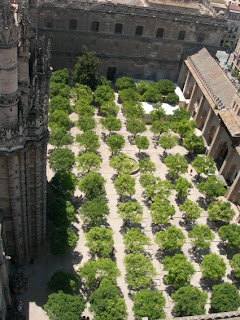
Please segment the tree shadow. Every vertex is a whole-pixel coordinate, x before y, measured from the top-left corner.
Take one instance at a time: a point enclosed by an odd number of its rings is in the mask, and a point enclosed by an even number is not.
[[[194,250],[193,248],[190,248],[188,251],[191,256],[192,260],[195,262],[199,264],[202,262],[203,258],[203,256],[208,255],[206,254],[210,254],[210,249],[203,249],[205,250],[198,249]]]
[[[146,152],[141,151],[143,152],[137,152],[136,155],[139,160],[145,159],[150,157],[149,156]]]
[[[219,252],[221,255],[225,255],[229,261],[230,260],[231,260],[235,254],[239,253],[239,249],[236,248],[232,249],[231,249],[226,242],[226,245],[224,242],[220,241],[217,246],[219,248]]]
[[[204,197],[200,196],[196,201],[201,208],[205,211],[206,211],[208,207],[206,201]]]
[[[135,144],[133,135],[129,135],[128,138],[129,143],[132,145],[134,145]]]
[[[176,196],[175,199],[175,201],[178,206],[182,204],[183,204],[186,199],[185,197],[180,197]]]
[[[170,297],[177,289],[178,288],[176,288],[172,285],[168,285],[165,290]]]
[[[161,231],[165,231],[167,228],[168,227],[172,225],[168,222],[167,224],[156,224],[152,222],[151,225],[152,232],[154,235],[158,232]]]
[[[167,153],[162,153],[164,154],[160,154],[159,157],[160,161],[164,164],[165,162],[166,156],[167,158]]]
[[[185,220],[180,220],[179,223],[179,225],[183,228],[188,231],[191,231],[193,227],[193,222]]]
[[[239,291],[240,285],[240,278],[235,277],[234,272],[235,271],[231,271],[231,272],[228,276],[228,277],[232,282],[238,289]]]
[[[103,142],[107,143],[106,142],[108,135],[104,132],[101,133],[101,138],[103,141]]]
[[[203,291],[207,291],[207,292],[211,291],[213,286],[216,285],[223,283],[223,280],[222,279],[216,280],[207,279],[201,278],[199,282],[200,285]]]

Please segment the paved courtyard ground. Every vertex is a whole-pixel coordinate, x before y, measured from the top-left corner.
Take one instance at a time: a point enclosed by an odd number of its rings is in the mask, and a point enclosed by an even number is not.
[[[77,220],[74,224],[78,231],[79,239],[77,246],[73,253],[66,254],[62,257],[56,257],[48,253],[41,257],[35,260],[33,265],[30,265],[26,271],[29,278],[29,290],[20,297],[25,304],[25,312],[29,312],[29,320],[44,320],[48,318],[42,308],[47,299],[47,294],[46,285],[54,271],[61,269],[67,271],[71,271],[76,270],[86,262],[90,257],[87,246],[85,248],[85,239],[81,218],[77,214]],[[100,118],[96,111],[95,118],[98,123],[96,129],[101,144],[99,150],[102,160],[100,172],[106,180],[106,185],[105,185],[110,213],[108,217],[108,223],[114,232],[114,246],[116,249],[116,263],[121,272],[121,276],[118,279],[118,284],[123,294],[126,303],[129,316],[129,320],[134,319],[132,309],[133,303],[129,296],[130,291],[125,280],[125,268],[123,263],[123,259],[125,255],[125,249],[123,243],[121,228],[124,223],[117,213],[118,196],[114,187],[112,177],[116,172],[109,164],[109,159],[111,154],[107,145],[103,139],[104,134],[107,134],[99,123]],[[159,255],[158,246],[155,244],[151,216],[148,208],[144,202],[143,190],[139,182],[140,173],[136,173],[134,177],[136,181],[136,193],[132,198],[137,200],[142,205],[144,212],[142,226],[144,232],[151,240],[151,245],[147,248],[157,272],[154,282],[157,289],[163,292],[166,299],[166,304],[165,311],[168,317],[171,318],[172,303],[163,280],[165,274]],[[176,214],[170,222],[182,230],[186,237],[186,242],[182,249],[183,252],[193,264],[197,271],[191,280],[191,284],[201,288],[201,274],[199,266],[190,250],[191,246],[186,227],[183,223],[182,215],[179,210],[176,200],[176,195],[174,191],[170,198],[172,204],[176,210]],[[148,125],[148,130],[143,135],[148,137],[150,144],[149,148],[145,151],[156,166],[157,170],[154,174],[162,179],[166,179],[167,168],[162,161],[163,149],[155,144],[153,140],[153,134]],[[122,128],[120,132],[125,138],[125,145],[122,152],[134,157],[137,157],[138,150],[136,146],[131,144],[128,139],[130,135],[125,126],[126,119],[120,110],[117,117],[122,120]],[[215,238],[211,245],[210,252],[219,254],[225,261],[227,266],[227,272],[224,281],[231,282],[229,275],[231,271],[228,260],[224,251],[219,249],[219,238],[217,233],[215,233]],[[203,195],[197,190],[194,177],[195,171],[192,176],[189,174],[190,168],[190,164],[188,173],[183,176],[193,183],[194,187],[190,191],[188,198],[201,204]],[[168,152],[174,154],[179,153],[183,155],[187,154],[187,150],[180,146],[176,146]],[[203,211],[197,223],[205,225],[207,222],[207,214],[203,203],[202,207]],[[77,127],[73,127],[70,132],[74,137],[80,132]],[[71,148],[75,155],[78,155],[78,146],[74,143]],[[48,166],[47,176],[49,181],[52,177],[53,173]],[[69,116],[73,120],[77,120],[77,115],[73,113]],[[91,320],[94,317],[86,310],[85,315],[89,315]],[[80,191],[76,191],[76,196],[80,195]],[[79,174],[75,168],[74,173]],[[206,308],[209,309],[209,303]]]

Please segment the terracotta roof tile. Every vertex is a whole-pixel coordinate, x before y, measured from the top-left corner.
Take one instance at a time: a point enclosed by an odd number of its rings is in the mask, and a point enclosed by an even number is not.
[[[227,109],[229,110],[221,110],[219,113],[219,115],[228,129],[230,133],[233,137],[240,137],[240,123],[239,118],[230,110],[232,109]]]

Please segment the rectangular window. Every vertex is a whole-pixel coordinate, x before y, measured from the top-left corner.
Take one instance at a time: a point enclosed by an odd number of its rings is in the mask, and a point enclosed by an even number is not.
[[[69,20],[69,29],[72,30],[76,30],[77,28],[77,20],[73,19]]]
[[[197,36],[197,42],[203,42],[204,41],[204,37],[205,37],[204,33],[199,33]]]
[[[122,34],[122,31],[123,25],[119,23],[116,23],[115,28],[115,32],[114,33],[118,34]]]
[[[96,32],[100,31],[99,30],[99,22],[97,21],[93,21],[91,27],[91,31]]]
[[[142,36],[143,30],[143,26],[137,26],[136,28],[135,35],[138,36]]]
[[[180,30],[178,36],[178,40],[184,40],[185,39],[185,35],[187,33],[183,30]]]
[[[156,34],[156,38],[163,38],[164,30],[163,28],[158,28]]]
[[[47,21],[46,26],[48,29],[52,29],[53,27],[53,22],[51,21]]]

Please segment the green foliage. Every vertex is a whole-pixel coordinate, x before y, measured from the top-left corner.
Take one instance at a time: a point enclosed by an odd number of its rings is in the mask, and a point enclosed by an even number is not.
[[[231,224],[229,225],[221,226],[218,231],[219,236],[222,241],[227,243],[227,246],[231,248],[232,249],[236,248],[240,249],[240,226],[236,224]]]
[[[175,91],[175,86],[173,82],[169,80],[165,79],[161,80],[157,82],[157,86],[159,90],[162,95],[169,95],[167,94],[171,93]]]
[[[142,80],[140,80],[138,84],[137,82],[137,89],[138,91],[141,95],[145,93],[144,92],[148,89],[149,83],[149,82]]]
[[[71,171],[73,167],[75,162],[74,157],[74,153],[70,150],[67,148],[60,148],[62,149],[57,149],[53,150],[50,154],[49,163],[50,167],[54,172],[61,171]]]
[[[85,104],[91,104],[93,101],[93,94],[91,89],[89,86],[78,83],[77,82],[73,88],[72,87],[70,95],[74,102],[78,101]]]
[[[166,113],[164,109],[161,104],[155,104],[154,106],[153,104],[153,109],[150,113],[151,116],[154,121],[159,121],[163,119],[165,117]]]
[[[151,130],[154,134],[158,134],[160,135],[162,133],[168,132],[170,125],[168,121],[162,121],[156,120],[152,122],[152,125]]]
[[[78,117],[78,121],[76,123],[77,127],[84,132],[94,129],[96,125],[95,118],[94,120],[93,116],[86,114],[88,115],[82,115]]]
[[[165,132],[163,133],[162,133],[158,140],[159,145],[165,150],[167,149],[171,149],[175,146],[177,145],[177,136],[170,133]]]
[[[107,116],[116,116],[119,110],[119,108],[114,101],[110,101],[106,102],[100,106],[100,109],[101,113]]]
[[[61,69],[53,72],[50,78],[50,82],[60,83],[67,84],[68,84],[69,77],[69,73],[67,69],[65,68],[63,69]]]
[[[54,110],[49,116],[49,124],[48,124],[51,129],[52,129],[55,127],[63,127],[67,130],[69,130],[70,129],[72,125],[72,121],[69,118],[67,113],[62,110]]]
[[[133,310],[135,317],[139,320],[140,320],[144,317],[146,317],[150,320],[160,319],[164,319],[166,315],[163,309],[165,305],[166,301],[162,293],[156,290],[151,290],[143,289],[133,295],[133,299],[134,303]]]
[[[85,152],[93,152],[97,150],[100,146],[98,136],[95,132],[91,131],[87,131],[82,134],[77,134],[76,137],[76,142],[81,146],[79,147],[83,147]]]
[[[49,203],[48,204],[48,214],[49,218],[53,221],[56,226],[68,225],[73,221],[75,220],[75,210],[73,206],[70,201],[66,201],[66,200],[60,197],[56,197]]]
[[[141,98],[141,101],[154,102],[158,102],[162,100],[162,96],[159,92],[158,88],[154,87],[156,86],[148,85],[147,89],[143,94]]]
[[[168,271],[168,275],[165,278],[165,282],[174,286],[175,287],[187,286],[193,274],[196,272],[193,266],[187,259],[183,254],[175,254],[174,256],[170,257],[166,256],[163,260],[163,266],[165,271]]]
[[[226,266],[224,260],[219,255],[215,254],[209,254],[205,256],[204,257],[200,265],[200,270],[201,268],[203,278],[207,278],[213,280],[218,280],[222,278],[225,275],[226,271]]]
[[[116,88],[119,90],[121,90],[131,88],[135,90],[136,88],[135,82],[133,78],[129,77],[124,77],[117,79],[115,83]]]
[[[154,163],[154,162],[151,161],[150,158],[144,158],[140,160],[139,161],[139,168],[141,173],[151,172],[149,173],[151,173],[156,171],[156,167]]]
[[[86,240],[87,240],[86,245],[90,250],[91,253],[102,257],[109,257],[110,254],[114,243],[113,238],[113,231],[110,229],[103,227],[93,227],[89,232],[85,234]]]
[[[67,113],[70,113],[72,110],[72,108],[68,99],[61,96],[54,96],[50,101],[49,106],[49,110],[51,113],[56,110],[61,110]]]
[[[78,293],[79,294],[73,295],[67,294],[61,291],[57,292],[59,293],[53,293],[48,296],[48,298],[47,302],[43,307],[43,308],[46,312],[49,318],[49,320],[56,320],[54,319],[63,320],[79,320],[79,319],[85,308],[85,302],[82,296]]]
[[[116,118],[115,116],[111,115],[105,118],[102,118],[100,121],[103,127],[109,131],[110,131],[110,133],[113,131],[119,131],[121,128],[122,127],[121,120]]]
[[[165,200],[158,199],[152,203],[150,208],[151,212],[152,219],[153,223],[158,224],[167,224],[169,220],[169,218],[173,216],[175,213],[175,208],[171,205],[169,201]]]
[[[236,253],[230,261],[230,264],[234,272],[234,276],[237,278],[240,278],[240,253],[237,254]]]
[[[63,198],[70,199],[74,196],[74,192],[76,187],[77,182],[77,178],[75,175],[68,171],[57,171],[54,176],[51,180],[50,183],[52,187],[53,187],[56,194],[57,195]]]
[[[95,102],[99,103],[101,105],[109,101],[114,101],[114,92],[112,88],[110,86],[106,85],[101,85],[103,86],[98,86],[96,90],[95,91]]]
[[[74,249],[74,247],[75,247],[79,237],[70,229],[72,228],[67,228],[64,226],[54,227],[52,234],[51,232],[50,241],[50,249],[52,254],[57,255],[62,255],[67,252],[68,248]]]
[[[175,180],[175,189],[179,198],[180,197],[186,198],[188,193],[188,189],[193,187],[191,183],[185,178],[181,177],[179,177],[179,178]]]
[[[172,128],[173,130],[181,135],[181,137],[185,136],[189,134],[192,134],[194,129],[196,126],[196,122],[192,120],[183,119],[179,121],[177,121],[172,123]]]
[[[131,173],[133,168],[131,159],[125,154],[121,153],[118,153],[120,154],[111,157],[110,162],[110,166],[115,169],[118,173],[119,174],[129,174]]]
[[[199,175],[203,173],[204,174],[208,176],[208,175],[213,174],[215,173],[216,169],[215,161],[211,158],[207,156],[203,155],[199,156],[197,156],[192,163],[192,167],[196,170]]]
[[[47,285],[49,289],[55,292],[62,290],[64,293],[69,294],[73,294],[77,287],[77,285],[79,281],[78,277],[72,273],[66,272],[61,270],[57,270],[51,277],[51,278]]]
[[[97,171],[100,167],[101,163],[101,159],[100,156],[93,152],[86,152],[77,157],[76,158],[77,165],[77,169],[84,172]]]
[[[111,282],[115,284],[117,279],[121,274],[115,262],[108,258],[100,258],[97,260],[90,260],[86,262],[83,266],[79,268],[78,273],[80,276],[82,280],[86,285],[88,289],[94,290],[100,285],[103,280],[103,279],[107,279],[111,281]]]
[[[191,112],[187,111],[185,108],[181,107],[179,109],[175,109],[173,112],[173,113],[172,117],[171,117],[174,122],[178,122],[184,119],[187,120],[189,120],[191,115]]]
[[[124,89],[119,92],[119,95],[122,101],[125,102],[131,102],[131,103],[135,102],[135,103],[139,101],[140,100],[140,96],[138,94],[135,89],[131,88],[126,88],[128,89]]]
[[[114,184],[116,190],[118,195],[121,197],[124,196],[131,196],[136,193],[135,186],[135,179],[129,175],[125,174],[115,179]]]
[[[144,150],[148,149],[149,145],[149,141],[147,137],[145,136],[139,136],[135,138],[135,143],[140,153],[140,150]]]
[[[145,193],[151,201],[152,198],[155,202],[157,199],[164,200],[168,199],[172,191],[173,187],[171,183],[167,180],[161,180],[160,178],[156,178],[155,183],[145,187]]]
[[[75,110],[78,115],[83,117],[87,117],[91,118],[92,117],[95,110],[94,106],[90,105],[86,100],[82,99],[81,100],[77,100]]]
[[[180,211],[182,211],[186,213],[186,220],[189,221],[194,221],[199,218],[202,211],[196,202],[192,201],[193,200],[186,199],[183,204],[179,206]]]
[[[118,205],[118,213],[120,216],[124,221],[128,221],[132,224],[140,223],[142,220],[143,211],[142,207],[138,202],[132,201],[127,201],[129,202],[122,203]]]
[[[131,253],[136,253],[134,254],[140,253],[145,253],[144,246],[149,246],[151,243],[150,239],[144,234],[142,233],[140,228],[132,228],[127,231],[127,232],[123,234],[123,240],[126,250],[130,252]]]
[[[130,288],[134,290],[140,290],[138,289],[148,288],[151,286],[153,277],[157,274],[156,270],[152,264],[151,260],[145,257],[141,254],[127,254],[124,258],[124,262],[126,270],[126,280]]]
[[[58,127],[54,126],[51,131],[50,134],[49,144],[59,147],[61,147],[65,145],[71,145],[73,142],[73,138],[67,131],[65,127]]]
[[[189,152],[196,153],[203,153],[205,148],[203,138],[200,136],[198,136],[194,133],[191,133],[187,134],[183,141],[183,145]]]
[[[70,94],[70,88],[67,84],[54,82],[50,82],[50,98],[52,99],[53,97],[60,96],[68,99]]]
[[[134,119],[127,121],[127,122],[126,126],[128,131],[133,134],[134,139],[138,133],[142,133],[142,132],[146,131],[146,127],[144,122],[140,120],[136,119]]]
[[[236,311],[240,306],[240,298],[239,293],[236,287],[232,284],[225,282],[227,283],[223,283],[216,285],[213,286],[211,298],[211,306],[214,312],[225,312]]]
[[[222,221],[228,223],[232,220],[235,215],[235,211],[231,208],[231,206],[230,202],[222,201],[218,200],[220,201],[215,201],[210,204],[207,210],[208,214],[208,219],[211,221]]]
[[[94,317],[95,320],[127,320],[127,311],[124,299],[120,297],[120,293],[118,289],[115,284],[111,284],[113,283],[107,279],[103,279],[98,289],[90,295],[89,299],[90,305],[91,303],[90,310],[95,316]]]
[[[169,104],[176,105],[179,103],[179,99],[178,95],[174,92],[169,92],[171,93],[168,93],[165,99],[165,102]]]
[[[191,242],[193,246],[202,250],[207,249],[209,249],[211,244],[211,241],[214,240],[214,235],[210,229],[207,225],[195,225],[192,230],[192,231],[189,232],[189,237],[194,239]]]
[[[185,241],[185,237],[182,231],[174,226],[169,226],[165,231],[161,231],[157,233],[156,234],[156,239],[155,241],[162,250],[166,250],[171,251],[180,250],[182,247]]]
[[[148,186],[154,184],[152,185],[156,184],[156,179],[151,173],[147,172],[146,173],[142,173],[139,180],[142,187],[145,188]]]
[[[77,58],[77,62],[74,68],[73,75],[73,82],[83,84],[89,86],[93,91],[96,88],[98,81],[97,71],[99,63],[99,59],[95,56],[95,52],[92,51],[88,51],[87,47],[83,45],[82,50],[82,55],[78,57]]]
[[[123,147],[125,143],[125,140],[123,136],[119,134],[115,134],[108,136],[106,142],[110,149],[112,153],[112,155],[118,153]]]
[[[101,197],[97,197],[92,200],[88,201],[84,201],[84,202],[80,208],[80,214],[85,224],[89,227],[99,226],[103,224],[106,220],[106,216],[109,215],[109,209],[105,199]]]
[[[226,191],[224,183],[221,181],[215,176],[209,176],[206,181],[201,182],[198,184],[198,188],[201,193],[205,194],[206,197],[212,199],[212,200],[216,198],[217,197],[225,195]]]
[[[170,177],[174,179],[177,175],[186,173],[187,171],[188,165],[187,161],[183,156],[178,153],[174,155],[170,155],[165,159],[165,163],[168,168],[168,172]]]
[[[129,120],[134,119],[139,119],[139,120],[144,118],[145,112],[141,104],[140,103],[132,102],[124,102],[123,106],[124,112],[125,117]]]
[[[105,194],[105,189],[104,185],[105,183],[105,179],[99,174],[94,172],[90,172],[82,178],[78,185],[79,189],[83,192],[85,193],[86,198],[90,199],[90,200],[94,198]]]
[[[173,299],[174,305],[173,311],[180,317],[185,316],[191,316],[202,315],[206,313],[205,307],[207,300],[207,293],[203,292],[196,287],[190,286],[187,286],[180,288],[170,296]]]

